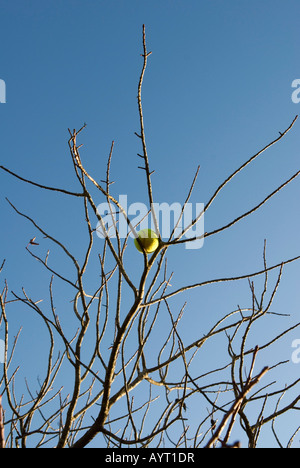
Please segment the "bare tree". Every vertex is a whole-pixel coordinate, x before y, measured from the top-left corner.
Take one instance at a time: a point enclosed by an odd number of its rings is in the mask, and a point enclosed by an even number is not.
[[[98,447],[239,447],[241,434],[245,436],[249,448],[257,447],[263,428],[269,428],[279,446],[283,446],[275,424],[283,416],[298,409],[299,395],[292,392],[298,388],[300,378],[288,384],[273,379],[272,373],[287,362],[265,362],[265,353],[290,332],[300,326],[300,322],[274,333],[273,338],[258,346],[255,342],[255,328],[258,322],[267,327],[275,314],[271,308],[285,265],[300,259],[298,255],[271,266],[267,265],[266,242],[263,251],[261,270],[237,276],[209,279],[172,289],[171,282],[173,273],[168,271],[167,252],[178,245],[209,237],[227,229],[258,210],[300,174],[299,170],[259,203],[219,228],[192,238],[184,237],[185,233],[199,222],[232,179],[267,150],[285,137],[295,124],[297,118],[276,138],[240,166],[216,188],[201,212],[180,233],[174,228],[169,239],[163,240],[160,235],[159,223],[153,208],[154,197],[151,179],[153,173],[147,151],[142,104],[142,85],[149,55],[146,46],[145,27],[143,27],[143,64],[138,85],[138,106],[140,129],[136,134],[141,144],[141,159],[148,199],[149,216],[153,217],[155,229],[159,236],[159,247],[149,256],[142,245],[143,267],[138,280],[132,276],[124,258],[132,231],[136,237],[139,226],[134,226],[111,188],[110,171],[114,142],[108,155],[106,178],[99,181],[88,172],[81,158],[79,140],[85,127],[69,132],[69,150],[79,191],[43,185],[23,177],[2,166],[2,170],[14,177],[43,191],[54,192],[68,197],[81,206],[87,234],[80,260],[67,246],[44,228],[28,214],[22,212],[9,200],[12,209],[33,226],[35,234],[26,247],[28,254],[39,262],[49,274],[49,301],[33,300],[33,293],[25,290],[10,292],[6,280],[0,295],[0,324],[4,330],[5,341],[3,373],[0,383],[4,418],[0,407],[0,447],[58,447],[83,448],[93,441]],[[247,305],[228,312],[193,342],[186,343],[182,336],[180,325],[190,290],[202,288],[215,283],[228,283],[249,281],[249,297],[244,299]],[[38,315],[49,336],[48,358],[43,377],[33,391],[32,375],[24,383],[18,376],[19,368],[13,362],[19,334],[10,341],[9,326],[11,311],[17,304],[22,304]],[[50,249],[44,257],[39,253],[39,241],[42,237],[55,246],[71,264],[70,273],[66,275],[50,261]],[[66,287],[66,313],[76,329],[73,335],[63,325],[55,304],[55,285],[59,282]],[[100,194],[109,206],[115,237],[111,236],[107,224],[97,209],[96,199]],[[202,368],[210,341],[222,351],[222,361],[216,356],[215,365],[208,370]],[[89,262],[97,255],[100,280],[95,289],[91,289]],[[177,226],[194,189],[199,171],[198,167],[187,193]],[[128,232],[124,239],[120,234],[115,211],[127,221]],[[105,234],[100,253],[95,242],[96,222]],[[187,407],[198,414],[196,426],[189,421]],[[162,312],[169,318],[169,327],[162,329],[159,324]],[[277,280],[270,286],[270,271],[277,271]],[[290,434],[287,447],[293,444],[298,428]],[[255,281],[263,277],[263,287],[258,293]],[[72,382],[63,377],[72,369]],[[288,401],[283,407],[281,401],[285,395]],[[4,261],[0,271],[3,276]]]

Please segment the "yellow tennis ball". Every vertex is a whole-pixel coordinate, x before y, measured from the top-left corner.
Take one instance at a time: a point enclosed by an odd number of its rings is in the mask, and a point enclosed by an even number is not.
[[[159,245],[159,239],[156,233],[150,229],[143,229],[138,233],[138,237],[144,249],[147,254],[151,253],[155,251]],[[135,246],[139,252],[143,252],[143,251],[137,239],[135,237],[134,242]]]

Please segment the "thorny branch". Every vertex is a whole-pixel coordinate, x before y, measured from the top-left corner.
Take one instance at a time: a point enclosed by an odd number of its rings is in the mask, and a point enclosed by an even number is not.
[[[300,255],[269,266],[266,257],[266,242],[263,251],[263,265],[261,270],[228,277],[214,278],[175,288],[171,284],[173,273],[168,271],[167,255],[168,249],[197,238],[182,238],[211,207],[226,185],[268,149],[285,137],[295,124],[297,115],[281,135],[249,158],[214,190],[204,209],[180,235],[174,236],[196,184],[200,166],[196,170],[181,211],[168,240],[161,239],[158,220],[153,208],[154,196],[151,177],[150,160],[147,150],[142,101],[142,84],[151,52],[147,51],[145,29],[143,25],[142,44],[142,68],[138,83],[138,109],[140,130],[136,134],[142,146],[141,157],[149,206],[148,216],[152,215],[159,240],[159,247],[149,257],[143,248],[143,265],[137,278],[128,267],[126,253],[130,232],[136,236],[140,224],[134,225],[112,191],[111,168],[114,146],[112,142],[107,160],[105,180],[98,180],[90,174],[81,158],[79,140],[86,125],[77,130],[69,130],[68,146],[79,191],[57,188],[32,181],[2,166],[5,173],[39,189],[67,196],[80,205],[87,232],[79,255],[29,215],[24,213],[9,201],[14,211],[32,225],[36,235],[27,243],[26,250],[50,274],[48,298],[34,298],[36,293],[26,291],[10,293],[6,279],[0,295],[0,325],[4,330],[4,361],[0,387],[0,447],[62,447],[83,448],[93,441],[97,446],[126,447],[170,446],[175,447],[239,447],[240,443],[231,440],[237,426],[244,443],[252,448],[258,446],[262,427],[268,425],[278,446],[284,446],[275,424],[285,414],[299,410],[298,379],[287,384],[274,380],[273,372],[288,362],[266,362],[266,351],[276,346],[286,335],[299,327],[300,323],[276,331],[270,325],[275,316],[283,320],[286,314],[275,313],[271,309],[285,267],[300,259]],[[194,341],[186,343],[180,326],[188,306],[188,293],[210,285],[249,281],[249,297],[243,307],[238,306],[210,325],[206,331],[198,332]],[[14,362],[18,357],[18,342],[21,329],[11,341],[9,327],[14,308],[21,306],[40,320],[47,335],[48,343],[43,374],[34,390],[34,377],[30,375],[23,386],[19,376],[20,366],[14,367]],[[201,236],[210,237],[246,219],[298,177],[298,171],[255,206],[224,225]],[[109,227],[98,211],[94,191],[108,203],[113,225]],[[69,265],[68,273],[62,273],[51,254],[51,245],[57,248]],[[274,331],[259,346],[255,341],[255,327],[258,323]],[[128,226],[128,235],[122,240],[114,215],[116,210],[125,218]],[[100,253],[98,243],[94,242],[96,231],[93,227],[96,221],[105,235]],[[205,348],[213,342],[221,353],[212,357]],[[299,430],[298,426],[290,435],[287,446],[291,447]],[[55,290],[65,286],[63,306]],[[270,285],[271,271],[279,273],[273,289]],[[47,253],[43,254],[39,236],[47,240]],[[255,280],[264,278],[262,292],[258,292]],[[253,378],[254,369],[258,364],[263,370]],[[96,257],[98,270],[89,266]],[[199,416],[197,421],[191,417],[192,411]],[[281,407],[283,396],[289,400]],[[116,237],[109,235],[112,226]],[[197,322],[202,323],[197,309]],[[4,261],[0,268],[3,275]]]

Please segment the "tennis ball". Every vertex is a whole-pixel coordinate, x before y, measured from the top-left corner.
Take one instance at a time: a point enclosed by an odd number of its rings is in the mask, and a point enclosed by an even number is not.
[[[155,232],[150,229],[143,229],[138,233],[138,237],[144,249],[147,254],[154,252],[157,248],[159,244],[159,239]],[[139,252],[143,252],[143,251],[137,239],[135,237],[134,242],[135,246]]]

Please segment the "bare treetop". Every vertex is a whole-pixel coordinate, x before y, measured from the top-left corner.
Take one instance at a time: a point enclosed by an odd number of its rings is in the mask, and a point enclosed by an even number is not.
[[[3,376],[0,381],[0,447],[58,447],[83,448],[92,443],[99,447],[238,447],[242,444],[237,435],[252,448],[258,447],[262,428],[268,428],[279,446],[292,446],[299,427],[290,433],[287,444],[280,440],[276,430],[282,416],[298,408],[299,396],[291,396],[300,379],[289,383],[273,380],[273,372],[288,362],[267,360],[265,352],[299,326],[300,322],[273,332],[273,337],[258,345],[255,341],[255,326],[271,327],[274,316],[283,319],[287,311],[276,313],[271,308],[286,266],[300,259],[300,255],[271,264],[267,262],[266,241],[263,247],[262,266],[258,271],[250,271],[245,263],[245,272],[239,276],[217,277],[173,287],[167,260],[168,250],[222,233],[254,213],[299,176],[300,170],[286,180],[257,204],[246,210],[226,224],[192,237],[186,237],[188,231],[203,221],[226,186],[248,166],[286,137],[295,124],[297,116],[271,141],[223,180],[221,184],[213,189],[202,209],[180,231],[181,221],[195,189],[200,168],[199,164],[186,191],[186,197],[167,238],[162,235],[160,221],[154,208],[156,199],[152,184],[153,170],[147,148],[142,101],[143,81],[151,52],[147,50],[145,26],[142,28],[142,68],[138,82],[137,96],[139,125],[136,135],[141,144],[141,151],[138,155],[138,166],[145,176],[144,185],[147,196],[146,219],[152,217],[154,230],[158,240],[154,251],[147,251],[139,238],[138,260],[124,257],[126,250],[138,235],[143,219],[135,224],[114,191],[111,176],[114,142],[107,157],[106,176],[102,180],[88,171],[80,153],[86,125],[69,131],[68,146],[74,172],[74,191],[32,181],[0,165],[1,170],[38,190],[70,197],[85,223],[86,236],[82,241],[83,262],[58,238],[50,233],[30,214],[22,212],[8,199],[10,206],[21,218],[32,225],[32,235],[26,247],[29,256],[38,261],[49,275],[49,298],[41,298],[32,281],[32,290],[10,291],[5,279],[0,296],[0,324],[5,330]],[[199,291],[212,284],[226,284],[228,288],[232,283],[248,282],[249,294],[244,303],[229,312],[225,307],[221,320],[213,317],[210,329],[199,328],[198,337],[192,342],[186,342],[180,325],[192,290]],[[9,333],[9,324],[17,303],[34,312],[47,332],[49,342],[41,344],[47,351],[44,373],[34,389],[32,375],[24,382],[19,376],[19,365],[13,360],[21,331],[13,338]],[[53,245],[60,251],[62,260],[71,263],[67,274],[62,272],[52,260],[51,249]],[[105,202],[109,213],[110,225],[98,209],[98,197]],[[63,293],[65,310],[56,307],[56,289],[58,284]],[[142,269],[137,279],[128,266],[127,262],[142,262]],[[191,325],[202,322],[199,310],[189,311]],[[71,336],[65,325],[65,316],[77,331]],[[99,270],[90,272],[89,264],[96,257]],[[41,238],[48,244],[47,255],[41,254]],[[92,289],[91,274],[99,279],[96,289]],[[210,342],[219,350],[215,357],[210,354]],[[254,283],[257,278],[263,278],[262,290]],[[124,236],[120,227],[121,218],[127,229]],[[270,280],[271,270],[277,275],[275,283]],[[208,371],[204,362],[214,362]],[[191,415],[197,413],[197,425]],[[72,372],[72,380],[64,378]],[[3,278],[4,262],[0,271]],[[283,395],[285,403],[280,405]]]

